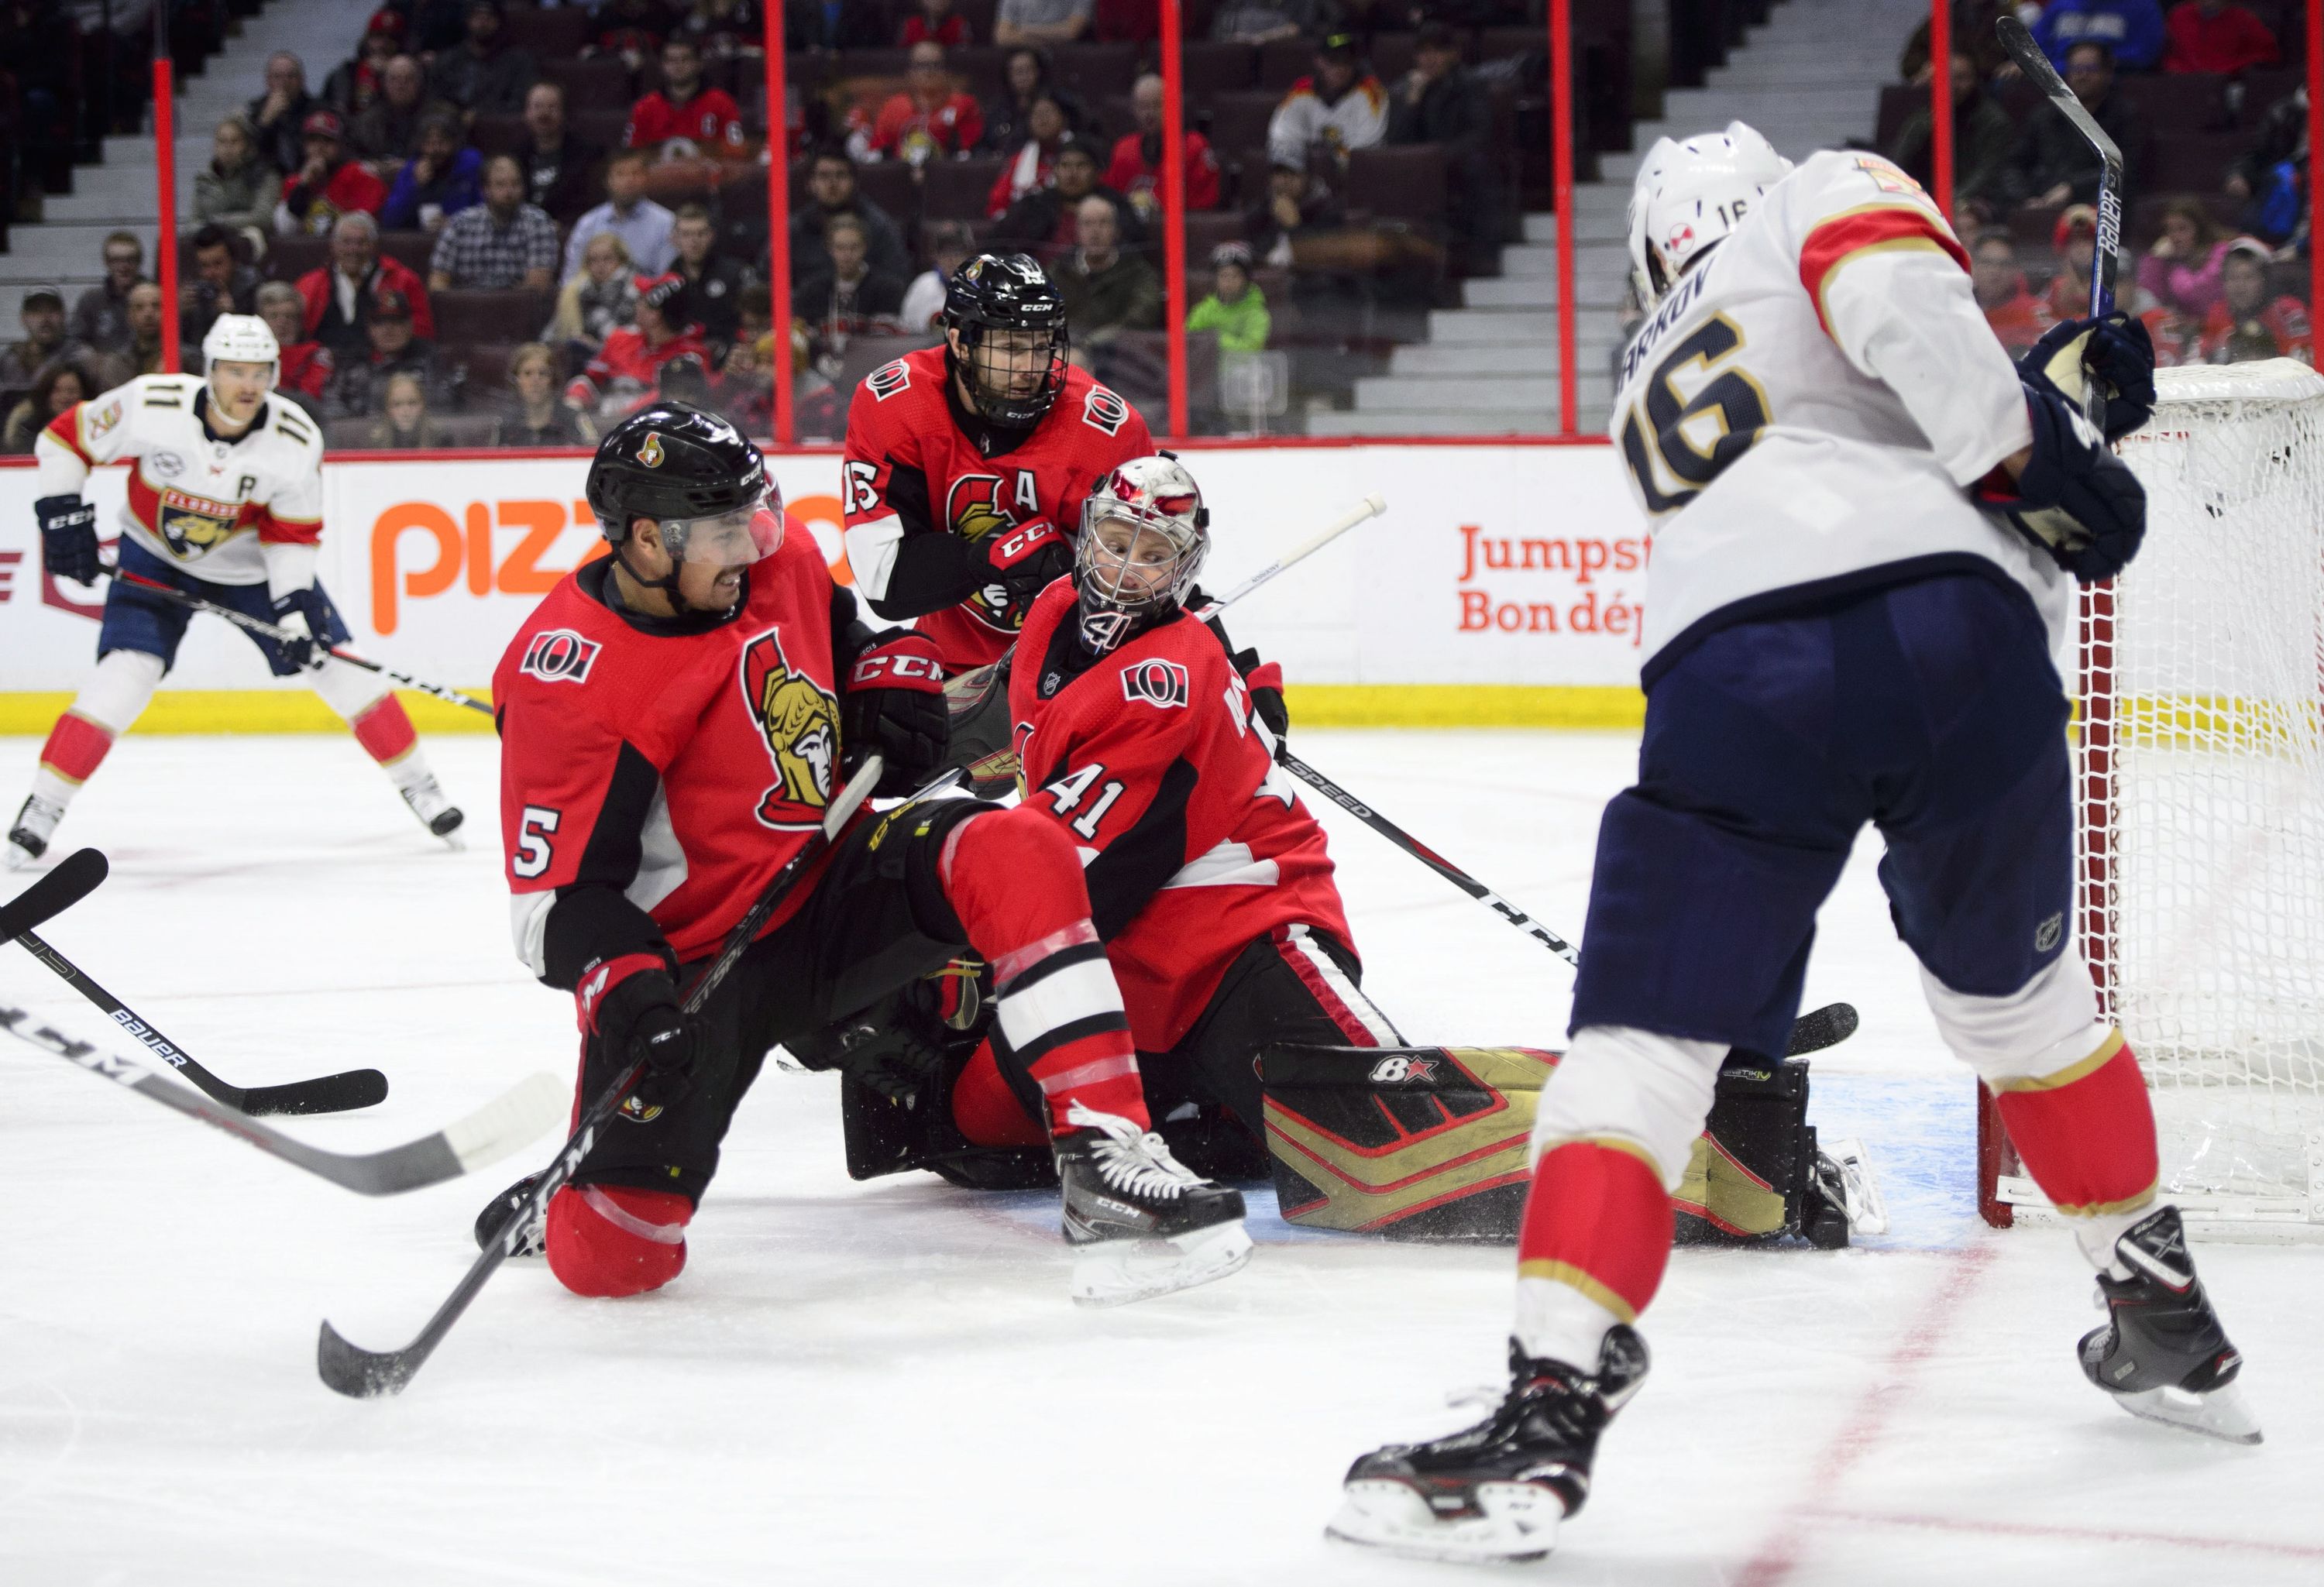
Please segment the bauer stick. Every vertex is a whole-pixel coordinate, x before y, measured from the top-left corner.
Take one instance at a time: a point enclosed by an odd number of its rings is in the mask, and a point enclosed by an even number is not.
[[[142,576],[108,567],[103,570],[140,589],[153,593],[190,610],[218,616],[249,632],[279,642],[310,640],[312,636],[299,633]],[[315,649],[352,666],[383,675],[396,684],[433,697],[455,706],[491,716],[494,715],[492,706],[455,689],[421,679],[337,646],[316,642]]]
[[[606,1127],[647,1072],[643,1061],[631,1065],[589,1105],[569,1140],[416,1338],[400,1351],[369,1352],[347,1342],[326,1319],[318,1336],[318,1370],[326,1386],[349,1398],[372,1398],[399,1393],[426,1361],[535,1220],[544,1216],[549,1200],[570,1181],[592,1148],[597,1132]],[[696,1016],[756,938],[761,929],[871,793],[884,770],[881,759],[874,753],[832,800],[822,824],[773,877],[724,940],[717,955],[683,1001],[684,1015]]]
[[[296,1115],[337,1112],[374,1105],[388,1095],[387,1079],[379,1070],[367,1068],[269,1086],[243,1087],[231,1084],[208,1071],[36,934],[34,928],[87,896],[106,879],[110,867],[104,853],[86,847],[71,854],[0,911],[0,940],[13,936],[27,951],[205,1094],[246,1116]]]

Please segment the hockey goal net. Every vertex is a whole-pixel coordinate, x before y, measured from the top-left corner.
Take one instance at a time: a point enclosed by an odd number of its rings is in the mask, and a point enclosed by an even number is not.
[[[2116,581],[2082,591],[2079,627],[2078,927],[2105,1012],[2123,1029],[2146,1075],[2160,1131],[2162,1190],[2191,1215],[2250,1223],[2324,1223],[2324,375],[2282,359],[2251,364],[2159,371],[2155,416],[2120,449],[2149,492],[2149,531],[2139,558]],[[1987,1218],[2006,1223],[2009,1204],[2046,1205],[2009,1153],[1987,1106],[1980,1157]]]

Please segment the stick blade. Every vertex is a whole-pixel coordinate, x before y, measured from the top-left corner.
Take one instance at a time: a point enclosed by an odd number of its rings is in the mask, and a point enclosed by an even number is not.
[[[1801,1016],[1794,1021],[1786,1056],[1800,1056],[1822,1050],[1836,1045],[1854,1033],[1859,1023],[1858,1010],[1846,1002],[1835,1002]]]
[[[240,1111],[250,1116],[303,1115],[332,1113],[375,1106],[389,1095],[389,1082],[381,1071],[367,1068],[276,1085],[248,1088]]]
[[[506,1156],[563,1122],[572,1109],[572,1087],[544,1071],[536,1071],[511,1090],[469,1115],[447,1127],[441,1133],[462,1174]]]
[[[325,1385],[336,1392],[351,1398],[365,1399],[398,1395],[408,1383],[420,1363],[409,1361],[402,1352],[373,1352],[351,1344],[327,1320],[320,1324],[318,1346],[318,1372]]]
[[[35,930],[94,891],[107,877],[110,864],[103,853],[93,848],[83,848],[68,856],[16,897],[0,907],[0,940],[11,939],[24,932]]]

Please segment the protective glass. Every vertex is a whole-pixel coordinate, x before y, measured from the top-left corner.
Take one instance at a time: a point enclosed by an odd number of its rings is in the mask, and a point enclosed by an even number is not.
[[[783,506],[779,491],[770,484],[756,502],[720,515],[691,520],[663,520],[660,525],[662,543],[676,563],[714,565],[729,567],[747,566],[771,557],[780,549],[784,535]]]

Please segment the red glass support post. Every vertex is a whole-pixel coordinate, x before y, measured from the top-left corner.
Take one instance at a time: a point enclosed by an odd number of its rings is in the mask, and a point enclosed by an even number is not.
[[[1168,430],[1173,437],[1185,437],[1189,429],[1186,330],[1185,192],[1182,28],[1182,0],[1161,0],[1161,65],[1165,87],[1162,164],[1166,303],[1168,367]]]
[[[175,192],[173,69],[168,43],[167,6],[155,5],[152,69],[157,189],[157,277],[162,299],[161,336],[162,372],[175,374],[182,368],[179,305],[179,262]]]
[[[1548,12],[1554,199],[1556,226],[1556,260],[1561,437],[1572,438],[1577,434],[1576,309],[1574,301],[1574,215],[1571,38],[1571,0],[1551,0]]]
[[[2324,6],[2311,0],[2306,8],[2306,79],[2308,100],[2308,147],[2311,151],[2309,197],[2310,208],[2310,253],[2311,315],[2324,309],[2324,251],[2319,251],[2319,239],[2324,239],[2324,185],[2314,180],[2312,151],[2324,146]]]
[[[770,4],[763,8],[767,138],[766,142],[772,362],[774,441],[788,447],[795,442],[794,388],[788,185],[788,147],[783,5]]]
[[[1931,0],[1930,44],[1932,126],[1932,182],[1933,196],[1941,211],[1950,219],[1953,198],[1954,129],[1951,98],[1952,34],[1950,0]]]

